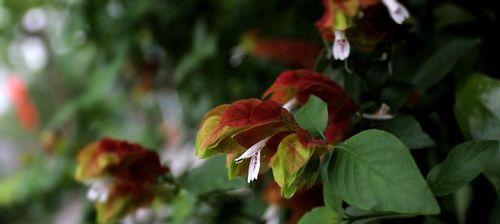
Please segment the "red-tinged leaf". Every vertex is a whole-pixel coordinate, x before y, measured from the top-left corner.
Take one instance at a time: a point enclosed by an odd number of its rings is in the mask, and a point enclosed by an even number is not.
[[[214,116],[207,118],[200,128],[196,138],[195,144],[196,152],[197,156],[201,158],[205,158],[224,151],[218,146],[220,142],[243,128],[235,128],[227,126],[221,126],[220,123],[222,116],[218,115],[214,115]]]
[[[240,145],[246,148],[249,148],[258,142],[264,139],[277,133],[287,131],[287,128],[285,123],[281,121],[275,121],[277,122],[268,123],[261,125],[256,126],[248,130],[243,131],[235,135],[234,135],[233,139]]]
[[[326,147],[327,142],[321,139],[315,139],[307,130],[300,128],[299,128],[296,133],[299,141],[304,147],[309,148],[324,146]]]
[[[282,170],[285,174],[285,176],[276,175],[277,182],[281,185],[286,183],[288,178],[294,175],[301,168],[307,163],[313,152],[313,150],[305,147],[300,143],[296,134],[291,134],[284,138],[280,143],[278,147],[278,150],[275,156],[272,160],[272,164],[273,170]]]
[[[231,105],[229,104],[223,104],[218,106],[206,113],[200,124],[200,128],[201,128],[207,119],[214,116],[222,116],[227,108]]]
[[[262,37],[258,31],[252,30],[244,35],[239,46],[246,53],[248,53],[252,56],[265,59],[274,60],[293,66],[304,68],[313,69],[315,64],[316,59],[324,47],[320,44],[312,42],[304,41],[292,38],[270,38]]]
[[[221,120],[221,126],[240,127],[246,126],[247,127],[257,125],[278,119],[281,115],[282,108],[277,102],[271,101],[262,101],[258,99],[246,99],[237,101],[227,108],[224,113]]]
[[[339,28],[339,21],[336,21],[339,17],[338,13],[343,13],[349,17],[353,17],[358,11],[359,5],[358,0],[323,0],[322,2],[325,10],[323,16],[316,22],[316,26],[322,35],[323,38],[330,41],[334,41],[334,31],[337,29],[341,30],[345,30],[347,28],[342,25]]]

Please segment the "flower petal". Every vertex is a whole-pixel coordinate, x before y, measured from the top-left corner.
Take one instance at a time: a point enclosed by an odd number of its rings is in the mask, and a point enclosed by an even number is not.
[[[250,162],[248,171],[247,182],[249,183],[252,181],[257,179],[258,177],[259,172],[260,168],[260,149],[257,153],[252,156]]]

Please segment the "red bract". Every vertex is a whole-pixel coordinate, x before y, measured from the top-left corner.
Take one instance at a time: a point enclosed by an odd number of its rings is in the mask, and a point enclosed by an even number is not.
[[[357,14],[360,8],[365,8],[374,5],[379,4],[380,0],[322,0],[323,5],[325,10],[323,16],[316,22],[316,26],[324,39],[331,41],[335,40],[334,39],[334,30],[344,30],[348,28],[350,22],[349,20]]]
[[[274,101],[262,101],[258,99],[247,99],[237,101],[230,105],[222,105],[215,108],[211,111],[207,113],[201,124],[196,143],[197,147],[197,156],[202,157],[210,156],[216,152],[222,153],[235,151],[233,147],[226,147],[227,144],[220,145],[219,143],[227,143],[229,137],[235,137],[231,139],[244,139],[250,145],[257,143],[260,139],[252,138],[253,133],[258,133],[257,136],[261,136],[264,133],[271,134],[279,131],[287,125],[295,125],[293,122],[293,115],[281,107],[280,104]]]
[[[205,158],[218,153],[223,153],[227,155],[227,164],[230,178],[247,174],[247,181],[251,182],[257,178],[260,171],[272,168],[276,181],[282,188],[285,197],[291,197],[297,189],[316,180],[310,171],[305,171],[306,166],[311,158],[317,159],[324,153],[326,146],[326,141],[312,139],[308,132],[300,128],[295,121],[293,115],[276,101],[271,100],[263,101],[256,99],[238,100],[230,105],[221,105],[208,112],[201,124],[196,140],[196,149],[198,157]]]
[[[76,178],[83,181],[93,178],[97,178],[109,175],[121,182],[125,183],[140,184],[148,184],[154,182],[158,176],[167,171],[167,169],[161,165],[158,155],[154,152],[144,149],[141,145],[129,143],[125,141],[114,140],[109,138],[105,138],[88,146],[79,153],[77,158],[78,164]]]
[[[24,80],[15,74],[7,79],[7,87],[8,93],[14,105],[19,119],[23,127],[27,130],[34,130],[38,125],[38,112],[29,94],[27,86]]]
[[[154,152],[147,150],[140,145],[112,139],[105,138],[100,141],[92,144],[80,151],[77,157],[78,165],[76,171],[76,180],[92,185],[91,186],[87,195],[90,200],[96,201],[96,207],[98,211],[98,219],[100,223],[110,223],[115,222],[117,218],[123,217],[126,214],[133,212],[140,207],[149,205],[155,197],[157,190],[156,182],[160,175],[164,174],[168,169],[161,165],[158,155]]]
[[[320,53],[323,47],[319,44],[290,38],[263,38],[253,31],[249,31],[243,38],[241,46],[244,52],[247,52],[251,55],[260,58],[275,60],[290,65],[304,68],[313,69],[315,64],[316,59]]]
[[[306,103],[310,95],[314,95],[320,98],[328,104],[328,110],[329,116],[328,125],[326,131],[325,130],[327,139],[330,143],[339,141],[345,138],[350,129],[351,120],[351,116],[357,111],[357,107],[354,101],[340,85],[334,82],[328,77],[312,71],[306,70],[290,70],[280,74],[273,85],[264,93],[263,97],[271,99],[278,102],[283,105],[291,100],[296,99],[298,103],[302,105]]]
[[[347,23],[348,18],[353,16],[357,13],[359,4],[357,0],[322,0],[323,5],[325,10],[323,16],[316,22],[316,26],[322,35],[324,39],[332,41],[334,40],[334,30],[344,30],[348,28]]]

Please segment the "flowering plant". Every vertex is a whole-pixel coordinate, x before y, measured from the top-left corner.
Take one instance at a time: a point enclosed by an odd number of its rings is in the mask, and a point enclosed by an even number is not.
[[[151,151],[145,149],[139,145],[113,139],[105,138],[95,143],[91,144],[80,151],[77,158],[78,164],[75,175],[77,180],[86,184],[90,185],[87,194],[88,199],[95,202],[98,215],[98,221],[101,223],[112,223],[128,214],[132,214],[142,207],[148,207],[152,202],[157,194],[163,191],[157,183],[159,176],[164,174],[169,170],[161,165],[157,154]]]
[[[500,161],[500,86],[498,65],[499,37],[497,30],[500,9],[494,1],[325,0],[266,1],[236,0],[50,1],[0,1],[0,118],[0,223],[119,223],[123,224],[242,223],[290,224],[413,223],[499,223]]]

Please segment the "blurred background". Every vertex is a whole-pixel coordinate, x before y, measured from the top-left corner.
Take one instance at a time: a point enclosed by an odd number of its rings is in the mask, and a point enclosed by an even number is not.
[[[245,58],[245,62],[237,66],[238,62],[229,63],[234,49],[244,34],[254,29],[282,37],[290,36],[320,41],[313,24],[323,11],[321,2],[299,1],[295,3],[280,1],[266,1],[256,4],[252,1],[204,1],[197,0],[175,1],[145,0],[135,1],[109,0],[32,0],[28,1],[0,0],[0,223],[79,223],[83,220],[93,221],[91,202],[86,201],[84,187],[73,180],[76,153],[82,147],[105,136],[136,142],[161,153],[163,161],[169,164],[174,174],[181,175],[184,171],[201,163],[195,159],[193,145],[198,123],[204,114],[215,105],[246,97],[259,97],[279,73],[286,68],[284,64],[271,62],[258,58]]]
[[[203,163],[194,158],[193,140],[199,122],[207,111],[216,105],[250,97],[259,97],[282,70],[310,66],[315,62],[294,61],[282,56],[294,50],[286,48],[277,53],[252,50],[245,45],[249,39],[255,42],[268,38],[274,40],[271,45],[285,41],[299,41],[314,53],[324,45],[314,25],[324,12],[320,1],[248,0],[42,0],[0,0],[0,223],[93,223],[93,211],[91,203],[84,198],[84,187],[73,180],[76,153],[82,147],[105,136],[136,142],[159,152],[163,161],[170,166],[175,176],[181,176]],[[399,47],[400,60],[395,62],[395,71],[411,71],[433,51],[449,41],[450,36],[482,39],[484,44],[466,56],[482,59],[477,68],[491,76],[497,76],[498,44],[498,24],[494,4],[487,1],[436,1],[413,0],[406,1],[412,15],[413,28],[403,27],[401,39],[410,40]],[[369,93],[380,90],[382,84],[360,88],[360,80],[379,80],[368,75],[352,80],[339,80],[338,71],[328,71],[330,75],[346,86],[356,100],[373,98]],[[260,201],[247,206],[249,210],[260,216],[266,207],[257,195],[247,200]],[[238,200],[228,199],[220,211],[241,204]],[[437,88],[435,95],[450,93],[449,89]],[[411,76],[412,72],[396,72],[400,77]],[[188,197],[178,202],[193,206]],[[218,164],[222,178],[226,177],[222,165]],[[465,64],[463,69],[473,70]],[[338,64],[337,68],[343,69],[344,65]]]

